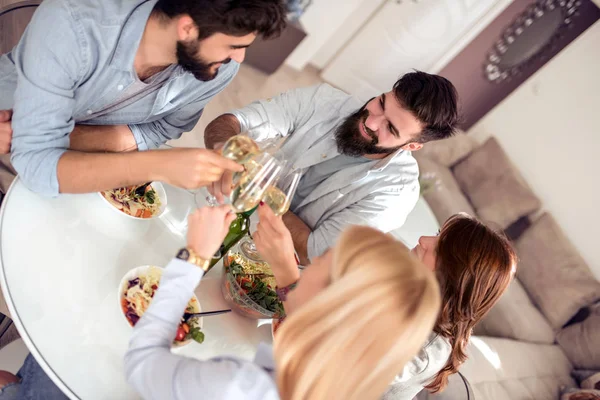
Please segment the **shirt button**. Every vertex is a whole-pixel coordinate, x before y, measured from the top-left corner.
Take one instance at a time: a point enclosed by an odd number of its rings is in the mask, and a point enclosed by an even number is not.
[[[326,154],[322,154],[322,158],[324,159],[328,157],[327,156]]]
[[[87,110],[87,114],[90,115],[94,112],[91,110]]]
[[[122,91],[124,87],[123,85],[118,85],[117,89],[120,91]]]

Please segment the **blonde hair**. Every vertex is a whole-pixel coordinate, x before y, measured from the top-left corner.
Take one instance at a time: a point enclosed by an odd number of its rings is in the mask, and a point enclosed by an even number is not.
[[[278,331],[275,340],[275,356],[277,367],[277,383],[282,400],[366,400],[379,398],[393,379],[423,346],[432,330],[440,305],[439,288],[432,272],[410,255],[406,247],[391,237],[371,228],[358,226],[346,229],[334,250],[333,263],[330,273],[331,284],[288,318]]]

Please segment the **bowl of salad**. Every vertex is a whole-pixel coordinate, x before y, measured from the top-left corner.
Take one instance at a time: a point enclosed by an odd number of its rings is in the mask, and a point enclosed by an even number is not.
[[[128,324],[133,328],[145,312],[150,304],[155,293],[158,288],[163,269],[155,266],[141,266],[131,270],[123,277],[119,286],[119,304],[123,315]],[[202,326],[202,318],[191,318],[184,322],[182,318],[173,342],[173,347],[180,347],[195,341],[202,344],[204,338],[204,334],[201,330]],[[196,296],[192,296],[184,312],[193,313],[201,312],[200,304]]]
[[[276,287],[276,282],[269,265],[259,257],[256,251],[248,250],[253,247],[251,239],[243,239],[227,253],[223,259],[223,270],[221,290],[225,300],[234,311],[246,317],[256,319],[264,319],[277,318],[284,315],[283,305],[279,300],[275,291]]]
[[[145,187],[145,185],[131,186],[104,191],[99,192],[100,197],[116,211],[131,218],[138,219],[150,219],[158,217],[165,212],[167,203],[167,196],[164,188],[162,184],[158,182],[153,182]]]

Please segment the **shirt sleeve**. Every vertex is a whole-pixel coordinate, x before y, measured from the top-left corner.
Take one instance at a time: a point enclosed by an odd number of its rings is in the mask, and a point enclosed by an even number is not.
[[[317,108],[328,99],[327,93],[331,87],[325,84],[321,84],[313,87],[294,89],[283,93],[269,99],[256,101],[243,108],[229,112],[237,118],[240,123],[242,132],[251,129],[249,133],[252,138],[258,142],[278,137],[284,137],[294,132],[298,127],[303,125],[314,115]],[[269,123],[274,129],[268,129],[262,124]],[[260,126],[264,128],[253,129]]]
[[[203,274],[202,270],[181,260],[175,259],[165,268],[158,289],[149,308],[136,325],[125,358],[126,379],[144,399],[154,399],[161,400],[195,398],[201,393],[201,398],[234,400],[243,398],[254,400],[277,399],[277,391],[271,378],[264,370],[254,363],[227,357],[218,358],[202,361],[172,354],[170,348],[184,310]]]
[[[57,177],[57,163],[69,145],[69,135],[74,126],[75,90],[84,78],[89,67],[89,57],[87,44],[75,27],[70,15],[67,2],[45,2],[40,5],[19,44],[12,53],[17,73],[17,86],[14,96],[14,112],[12,122],[13,134],[11,160],[22,181],[29,189],[45,195],[54,196],[59,193],[59,185]]]
[[[143,124],[135,124],[129,125],[138,146],[138,150],[142,151],[157,148],[168,141],[180,138],[183,133],[191,131],[197,124],[203,112],[203,110],[207,102],[227,87],[236,75],[239,69],[239,64],[233,61],[220,67],[219,75],[216,79],[220,79],[221,82],[212,89],[205,93],[195,101],[184,106],[172,113],[159,120]]]
[[[137,144],[138,150],[143,151],[157,148],[168,141],[180,138],[183,133],[191,131],[198,122],[203,112],[204,102],[197,102],[202,104],[193,103],[185,106],[176,112],[167,116],[160,120],[144,124],[129,125]]]
[[[398,191],[384,191],[374,193],[344,209],[330,216],[321,222],[317,226],[309,236],[307,245],[308,259],[319,256],[334,245],[345,228],[351,225],[366,225],[387,232],[403,225],[408,215],[412,210],[418,199],[418,191],[403,190]]]

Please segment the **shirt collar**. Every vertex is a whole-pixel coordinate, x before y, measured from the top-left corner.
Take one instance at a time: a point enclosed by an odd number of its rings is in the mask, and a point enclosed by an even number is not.
[[[121,30],[117,45],[112,55],[110,62],[111,65],[123,71],[132,71],[135,57],[141,41],[142,36],[151,13],[158,0],[146,0],[138,4],[131,12]]]
[[[402,149],[400,149],[395,152],[391,154],[386,157],[381,159],[377,162],[372,165],[371,170],[383,170],[389,165],[398,157],[406,151]]]

